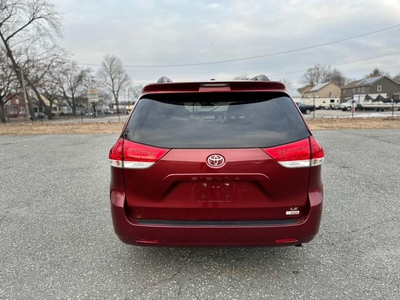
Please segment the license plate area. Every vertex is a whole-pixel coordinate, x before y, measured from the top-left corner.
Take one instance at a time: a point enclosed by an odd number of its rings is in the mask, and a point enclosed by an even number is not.
[[[194,191],[193,199],[198,202],[230,202],[234,200],[235,196],[236,184],[232,182],[199,182],[195,184]]]

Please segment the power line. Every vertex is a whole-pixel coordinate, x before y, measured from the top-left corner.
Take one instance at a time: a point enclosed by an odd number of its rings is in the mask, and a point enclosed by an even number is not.
[[[400,24],[396,25],[377,30],[362,34],[325,43],[304,47],[279,52],[271,53],[255,56],[233,59],[216,61],[195,63],[177,64],[153,65],[124,65],[125,68],[156,68],[179,67],[184,67],[206,65],[221,64],[226,63],[257,59],[262,58],[280,55],[292,53],[311,49],[321,47],[354,39],[366,36],[396,28],[400,26]],[[100,66],[100,64],[89,64],[79,63],[80,65],[95,66]]]

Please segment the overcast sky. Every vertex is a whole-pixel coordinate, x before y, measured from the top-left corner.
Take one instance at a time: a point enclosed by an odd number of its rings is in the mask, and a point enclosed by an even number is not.
[[[286,78],[292,81],[295,87],[299,87],[299,79],[304,71],[315,64],[330,65],[336,67],[348,78],[360,79],[376,67],[393,75],[400,73],[400,0],[242,0],[228,0],[216,1],[194,0],[53,0],[64,20],[64,38],[61,46],[74,54],[73,58],[82,65],[86,64],[96,71],[104,55],[111,53],[120,58],[134,83],[144,84],[156,81],[160,76],[165,75],[176,81],[208,80],[212,78],[219,80],[230,80],[239,75],[253,76],[264,74],[275,80]],[[397,27],[361,37],[310,49],[270,56],[266,55],[322,44],[366,34],[397,25]],[[176,67],[133,67],[206,63],[247,58],[257,56],[265,57],[223,63]]]

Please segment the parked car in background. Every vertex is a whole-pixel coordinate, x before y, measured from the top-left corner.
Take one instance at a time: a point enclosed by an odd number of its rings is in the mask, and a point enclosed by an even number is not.
[[[309,114],[313,111],[315,111],[316,107],[313,105],[308,105],[301,102],[296,102],[296,103],[300,110],[303,114]]]
[[[341,108],[341,104],[336,104],[330,107],[332,108],[330,109],[335,110],[340,110]]]
[[[347,111],[351,110],[351,109],[354,105],[355,109],[357,105],[356,106],[356,101],[353,99],[351,99],[345,102],[340,104],[340,109],[343,111]]]
[[[109,153],[111,168],[110,194],[111,212],[115,232],[123,243],[147,246],[289,246],[310,242],[318,232],[322,213],[323,189],[321,178],[321,165],[324,159],[324,151],[310,131],[295,104],[286,91],[282,83],[269,81],[266,76],[258,76],[248,81],[210,82],[185,82],[175,83],[164,77],[158,83],[149,85],[144,88],[121,134]]]

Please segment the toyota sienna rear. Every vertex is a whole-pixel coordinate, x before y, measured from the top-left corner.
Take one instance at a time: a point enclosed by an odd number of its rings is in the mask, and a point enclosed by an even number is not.
[[[164,77],[159,83],[149,85],[144,88],[119,138],[110,151],[111,171],[110,197],[112,218],[115,232],[122,241],[128,244],[159,246],[272,246],[297,245],[311,241],[318,232],[322,211],[323,189],[321,178],[321,167],[324,157],[323,150],[309,130],[296,105],[287,93],[283,84],[269,81],[263,76],[248,81],[180,83],[174,83]]]

